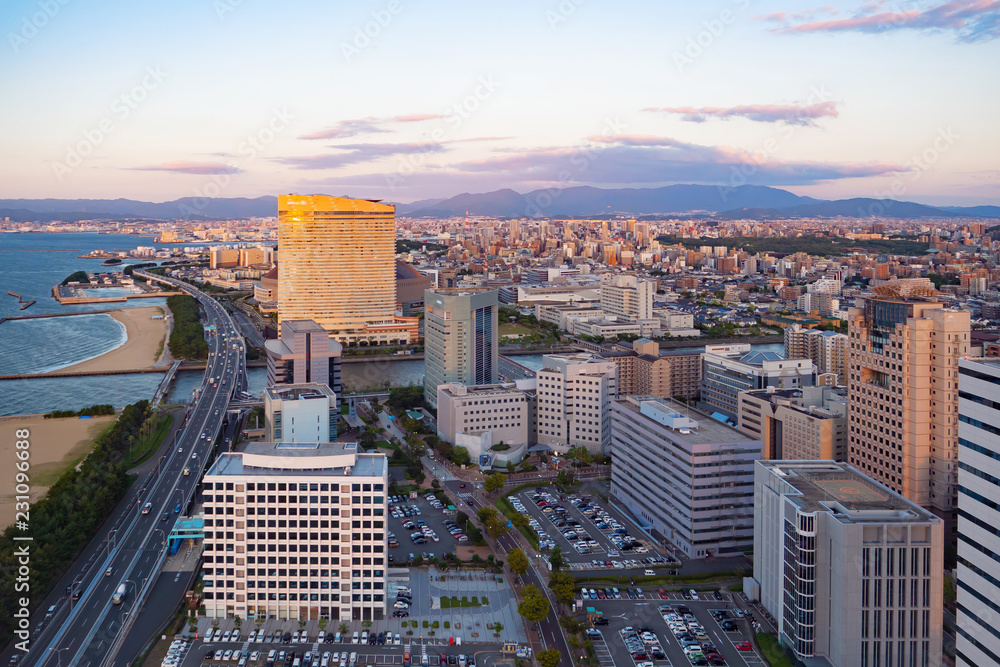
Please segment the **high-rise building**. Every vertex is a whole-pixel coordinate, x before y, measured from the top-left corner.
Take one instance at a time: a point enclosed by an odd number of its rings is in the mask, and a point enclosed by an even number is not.
[[[944,542],[942,520],[844,463],[828,461],[777,461],[756,462],[754,510],[754,578],[761,604],[776,619],[780,639],[803,664],[848,667],[919,665],[929,667],[942,664],[943,564]]]
[[[263,396],[265,423],[265,440],[277,443],[325,443],[337,440],[337,425],[340,414],[337,398],[334,393],[326,384],[314,383],[271,386],[265,388]]]
[[[601,286],[601,310],[609,314],[623,317],[632,321],[639,320],[645,320],[653,318],[653,296],[656,290],[656,282],[649,280],[639,280],[633,275],[613,275],[603,280]]]
[[[286,320],[279,325],[279,338],[265,341],[265,350],[267,354],[267,380],[269,386],[289,384],[322,383],[330,387],[339,399],[341,391],[341,371],[342,345],[330,337],[330,333],[313,321]]]
[[[311,319],[329,331],[333,337],[344,343],[387,344],[409,343],[416,339],[416,319],[395,317],[395,207],[375,201],[316,195],[280,195],[279,200],[279,217],[278,230],[281,260],[278,281],[278,321]]]
[[[807,358],[786,359],[779,353],[753,350],[749,344],[707,345],[702,358],[701,389],[699,407],[707,411],[720,413],[736,423],[740,391],[772,388],[795,389],[816,384],[816,374],[813,362]]]
[[[740,431],[758,439],[763,443],[762,459],[824,460],[846,461],[848,448],[847,389],[842,387],[813,386],[796,389],[774,389],[743,391],[739,393],[738,427]]]
[[[470,385],[496,384],[498,379],[498,290],[443,289],[439,290],[426,290],[424,295],[425,313],[424,331],[425,351],[424,398],[432,406],[436,408],[438,385],[455,382]]]
[[[576,353],[565,355],[543,355],[543,368],[536,372],[537,390],[537,441],[556,451],[565,452],[570,448],[582,446],[592,453],[607,453],[611,444],[610,402],[618,398],[617,367],[613,362],[589,353]]]
[[[210,268],[214,269],[219,268],[226,268],[238,266],[240,254],[240,250],[232,248],[218,246],[210,248]]]
[[[798,324],[794,324],[784,329],[785,358],[806,358],[811,359],[820,374],[835,373],[838,385],[845,385],[847,378],[847,363],[849,340],[848,335],[829,331],[822,331],[814,329],[807,329]]]
[[[946,520],[946,538],[951,544],[955,536],[954,514],[956,509],[957,457],[958,360],[969,352],[970,313],[946,309],[940,300],[917,296],[906,298],[889,294],[858,299],[859,307],[851,308],[849,322],[849,462],[902,496],[933,511]]]
[[[690,558],[739,555],[750,550],[753,544],[753,462],[760,457],[761,443],[684,404],[650,396],[631,396],[611,402],[611,412],[613,448],[611,493],[645,523],[681,549]]]
[[[205,607],[207,617],[277,618],[339,621],[384,619],[387,602],[387,506],[388,468],[385,454],[358,453],[355,443],[317,444],[249,443],[244,451],[222,453],[206,472],[202,486],[205,534],[202,574]]]
[[[996,619],[1000,611],[1000,564],[997,559],[1000,552],[1000,407],[1000,359],[960,359],[958,373],[958,492],[957,599],[956,666],[961,667],[1000,667],[1000,636]]]

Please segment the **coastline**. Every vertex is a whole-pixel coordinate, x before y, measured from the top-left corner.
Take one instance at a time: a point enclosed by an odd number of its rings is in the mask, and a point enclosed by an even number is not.
[[[117,310],[109,315],[125,327],[125,337],[121,344],[109,351],[87,360],[58,369],[64,371],[129,370],[168,364],[170,358],[167,341],[168,329],[167,319],[152,319],[152,315],[164,312],[159,306],[125,308]],[[162,340],[163,348],[158,359],[155,354]]]
[[[0,417],[0,460],[14,461],[15,430],[28,428],[31,457],[31,481],[29,495],[32,503],[43,497],[50,487],[66,470],[91,451],[94,438],[110,423],[117,419],[118,415],[98,416],[87,419],[73,418],[44,419],[43,414]],[[0,495],[0,531],[11,524],[15,518],[14,489],[14,467],[10,465],[5,474],[3,491]]]

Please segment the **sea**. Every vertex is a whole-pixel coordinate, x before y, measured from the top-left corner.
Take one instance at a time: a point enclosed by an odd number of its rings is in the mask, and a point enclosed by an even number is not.
[[[165,299],[140,299],[108,305],[97,304],[61,305],[51,297],[51,288],[75,271],[102,272],[121,271],[129,262],[111,267],[102,266],[102,260],[77,257],[93,250],[131,250],[139,246],[155,246],[152,236],[85,233],[40,234],[32,233],[0,233],[0,318],[20,315],[71,312],[85,313],[106,308],[165,305]],[[0,322],[0,375],[51,372],[99,356],[125,343],[125,327],[106,313],[79,316]],[[141,398],[152,398],[163,375],[156,373],[10,380],[0,380],[0,416],[43,413],[62,409],[75,410],[97,403],[110,403],[120,408]],[[405,360],[388,362],[347,363],[342,365],[342,381],[346,389],[354,390],[423,384],[424,360]],[[191,400],[194,389],[202,382],[202,372],[179,372],[166,399],[168,404],[182,404]],[[261,395],[266,383],[266,368],[250,368],[248,374],[250,394]],[[543,355],[518,355],[515,360],[533,370],[541,368]],[[20,294],[24,300],[37,300],[30,308],[20,312],[17,298],[7,295],[8,291]],[[781,344],[753,346],[757,349],[782,351]],[[116,289],[110,288],[98,292],[109,297]]]

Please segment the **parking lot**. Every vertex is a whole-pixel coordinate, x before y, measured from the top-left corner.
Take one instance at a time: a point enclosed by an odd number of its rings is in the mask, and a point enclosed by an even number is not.
[[[643,570],[650,567],[662,567],[671,561],[639,531],[594,494],[589,493],[560,495],[553,489],[544,486],[536,489],[527,489],[509,497],[515,510],[528,515],[532,527],[539,535],[542,548],[561,547],[564,559],[571,565],[571,569],[592,569]]]
[[[634,601],[626,599],[583,600],[584,609],[592,610],[587,616],[594,619],[598,615],[604,619],[589,632],[601,667],[636,667],[641,663],[651,663],[657,667],[676,667],[714,664],[708,657],[714,652],[718,654],[715,663],[739,667],[759,667],[767,663],[752,650],[739,650],[739,646],[751,639],[749,623],[738,616],[735,605],[727,598],[720,601],[709,594],[709,599],[677,599],[659,600],[659,595],[645,589],[643,599]],[[724,611],[725,619],[715,616]],[[684,650],[686,643],[691,657]]]
[[[391,535],[389,545],[390,562],[395,566],[403,566],[412,560],[410,554],[421,556],[424,561],[431,557],[441,558],[447,553],[455,553],[455,545],[469,543],[463,533],[451,534],[450,526],[444,522],[453,520],[456,512],[448,512],[446,503],[440,508],[432,506],[431,502],[421,493],[416,498],[404,497],[390,504],[389,531]],[[465,538],[464,542],[455,538],[459,535]]]

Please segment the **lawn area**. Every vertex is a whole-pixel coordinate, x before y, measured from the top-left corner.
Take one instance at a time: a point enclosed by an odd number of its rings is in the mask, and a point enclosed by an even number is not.
[[[537,330],[526,326],[514,323],[504,323],[499,326],[499,336],[510,335],[529,335],[537,332]]]
[[[464,596],[460,599],[456,596],[447,597],[443,596],[440,599],[442,609],[483,606],[488,604],[488,598],[484,596],[481,598],[474,596],[470,599]]]
[[[792,662],[782,649],[776,637],[772,635],[764,633],[757,633],[756,638],[765,659],[771,667],[794,667]]]
[[[133,448],[130,448],[130,455],[126,458],[125,463],[126,467],[130,468],[142,463],[155,454],[161,444],[169,431],[173,419],[169,413],[163,413],[159,417],[154,430],[146,436],[137,438]]]

